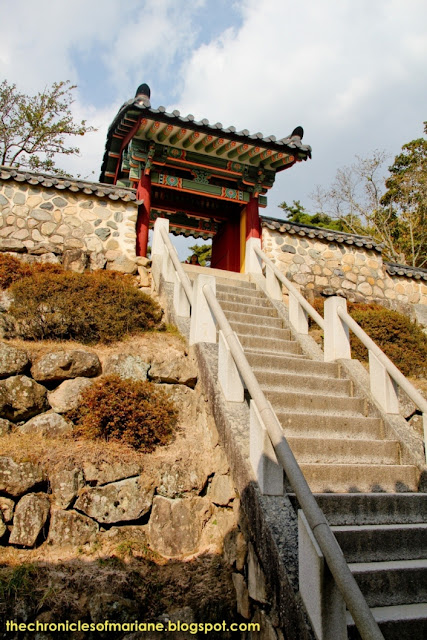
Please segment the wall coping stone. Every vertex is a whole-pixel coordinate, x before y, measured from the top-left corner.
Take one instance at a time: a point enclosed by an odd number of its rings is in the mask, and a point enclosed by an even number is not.
[[[123,187],[118,187],[97,182],[65,177],[55,176],[49,174],[29,171],[22,169],[0,165],[0,181],[5,181],[12,180],[19,183],[26,183],[34,186],[38,185],[47,188],[52,188],[56,190],[67,190],[71,192],[79,192],[100,198],[108,198],[115,201],[120,200],[126,202],[135,201],[138,205],[135,189]]]
[[[395,276],[403,276],[409,278],[421,279],[427,281],[427,269],[394,263],[388,263],[384,263],[386,270],[390,275]]]
[[[265,216],[261,216],[261,224],[269,229],[293,235],[298,235],[302,237],[307,236],[311,238],[316,238],[331,242],[343,243],[349,245],[353,245],[356,247],[363,247],[381,253],[383,246],[381,243],[377,243],[372,237],[343,232],[339,232],[334,230],[298,223],[286,221],[275,218]]]

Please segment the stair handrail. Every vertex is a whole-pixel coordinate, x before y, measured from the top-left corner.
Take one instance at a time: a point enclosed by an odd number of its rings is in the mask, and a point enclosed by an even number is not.
[[[237,337],[229,323],[210,285],[205,283],[202,290],[210,310],[223,334],[237,368],[255,405],[264,423],[278,460],[283,468],[316,540],[325,558],[332,575],[363,640],[384,640],[384,637],[348,565],[324,514],[318,505],[284,435],[273,409],[265,396]]]
[[[191,308],[192,304],[193,294],[193,290],[191,282],[187,274],[184,270],[180,261],[175,247],[171,242],[168,234],[165,228],[161,226],[160,231],[162,239],[168,252],[170,258],[181,282],[183,288]]]
[[[408,379],[404,375],[398,368],[350,315],[344,306],[336,305],[336,311],[337,315],[345,326],[350,329],[368,350],[370,363],[369,368],[371,391],[385,412],[390,414],[399,413],[398,404],[398,398],[393,383],[401,388],[422,413],[423,431],[424,435],[423,442],[425,459],[427,463],[427,401]],[[375,359],[379,362],[380,371],[387,380],[391,380],[393,385],[389,385],[386,395],[376,393],[375,385],[376,383],[375,377],[378,376],[378,369],[373,370],[372,364]],[[349,337],[346,337],[347,347],[351,357]],[[326,343],[326,330],[325,332],[325,347]]]
[[[340,307],[337,312],[342,321],[345,323],[368,350],[373,352],[383,365],[392,379],[401,387],[408,396],[418,407],[422,413],[427,413],[427,401],[381,349],[369,336],[355,320],[351,317],[349,313]]]
[[[253,250],[266,265],[271,269],[278,280],[285,285],[289,292],[293,295],[304,310],[316,323],[321,329],[324,329],[324,320],[322,317],[314,308],[303,296],[298,290],[277,267],[274,263],[258,246],[254,245]]]

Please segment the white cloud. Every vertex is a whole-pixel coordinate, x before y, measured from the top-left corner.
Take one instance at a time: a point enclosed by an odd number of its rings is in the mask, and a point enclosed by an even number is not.
[[[187,2],[183,0],[75,0],[71,2],[44,0],[16,0],[13,4],[2,2],[0,28],[0,74],[30,94],[55,81],[68,78],[82,87],[73,108],[77,119],[85,118],[100,130],[77,141],[82,150],[82,159],[65,158],[68,169],[87,176],[93,169],[98,176],[108,127],[121,103],[130,98],[141,81],[151,84],[153,107],[166,101],[170,107],[218,122],[282,137],[290,133],[298,123],[305,127],[305,141],[313,146],[313,159],[280,175],[268,199],[272,203],[299,198],[307,203],[307,195],[317,183],[330,181],[339,165],[350,164],[355,154],[364,155],[376,148],[386,148],[395,155],[404,142],[421,135],[426,103],[425,73],[427,53],[427,6],[424,0],[357,0],[299,0],[238,0],[233,4],[240,10],[241,26],[229,22],[232,12],[220,17],[228,26],[220,36],[197,46],[199,32],[209,19],[215,21],[219,5],[226,11],[228,5],[210,0]],[[93,107],[94,98],[84,88],[91,83],[101,94]],[[194,23],[199,15],[206,22]]]
[[[282,137],[289,133],[295,125],[302,124],[306,131],[305,141],[313,146],[313,161],[292,169],[279,178],[269,198],[271,202],[307,196],[317,182],[330,181],[339,165],[351,163],[355,153],[366,154],[380,146],[397,154],[402,143],[419,135],[422,121],[426,118],[425,107],[426,88],[421,79],[425,76],[427,7],[426,3],[410,0],[405,4],[380,0],[375,2],[346,0],[332,1],[305,0],[296,3],[291,0],[245,0],[242,4],[244,20],[239,31],[231,30],[194,52],[183,68],[184,87],[179,104],[173,104],[185,113],[190,111],[197,117],[207,117],[214,122],[221,119],[222,123]]]

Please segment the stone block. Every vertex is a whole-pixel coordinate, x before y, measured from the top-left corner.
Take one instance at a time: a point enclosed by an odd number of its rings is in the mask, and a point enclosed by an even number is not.
[[[48,517],[50,508],[50,502],[48,496],[42,493],[32,493],[24,496],[16,505],[13,521],[13,526],[9,540],[9,544],[15,544],[29,547],[33,547]]]
[[[209,500],[205,497],[194,497],[186,499],[177,499],[173,500],[156,495],[153,501],[153,506],[148,527],[150,546],[163,556],[170,557],[178,557],[191,554],[197,551],[203,528],[210,516],[210,509]]]
[[[52,513],[48,539],[47,541],[50,545],[71,546],[80,546],[95,541],[99,528],[96,522],[89,518],[73,510],[67,511],[66,510],[54,509]]]
[[[237,611],[242,617],[246,619],[250,619],[251,615],[251,611],[250,606],[248,589],[245,581],[243,576],[239,573],[233,573],[232,576],[233,583],[236,593],[236,597]]]
[[[37,433],[44,437],[62,437],[71,436],[73,429],[73,425],[57,413],[49,411],[38,415],[17,428],[20,433]]]
[[[2,342],[0,344],[0,378],[16,375],[24,372],[29,364],[29,359],[27,353],[21,349],[12,346],[6,343]]]
[[[35,361],[31,368],[32,377],[39,382],[58,382],[79,377],[91,377],[98,376],[101,372],[101,364],[97,355],[92,352],[80,350],[66,351],[60,350],[47,353]]]
[[[128,354],[114,354],[107,358],[104,364],[104,375],[119,375],[122,379],[143,380],[147,380],[147,373],[150,368],[150,364],[145,362],[140,356]]]
[[[83,489],[75,504],[75,508],[84,513],[98,522],[111,524],[117,522],[138,520],[150,510],[154,494],[154,480],[140,476],[136,478],[130,478],[98,487]]]
[[[28,419],[44,411],[47,407],[47,401],[46,396],[47,392],[46,388],[24,375],[16,375],[0,381],[0,416],[13,422],[17,422]]]
[[[10,457],[4,456],[0,458],[0,490],[13,496],[18,496],[22,494],[26,491],[44,480],[45,476],[40,465],[29,462],[16,462]]]
[[[81,377],[76,378],[71,380],[67,380],[61,383],[57,389],[49,393],[48,400],[53,410],[58,413],[64,413],[77,407],[79,403],[81,393],[91,385],[92,381],[89,379]]]

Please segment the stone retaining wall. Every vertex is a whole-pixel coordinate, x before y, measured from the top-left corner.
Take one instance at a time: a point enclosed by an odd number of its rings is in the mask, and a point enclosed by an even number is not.
[[[92,254],[103,253],[108,261],[113,261],[120,257],[134,259],[136,255],[136,235],[137,203],[134,190],[112,187],[95,183],[57,178],[41,174],[25,173],[10,168],[0,167],[0,245],[13,245],[17,251],[31,251],[41,243],[48,244],[55,254],[55,248],[61,252],[67,249],[77,249]]]
[[[273,260],[288,279],[297,284],[309,299],[322,295],[341,295],[352,301],[375,301],[389,307],[404,310],[405,305],[427,305],[427,269],[413,269],[400,265],[389,265],[383,261],[380,246],[375,244],[371,238],[342,233],[264,218],[263,222],[262,239],[264,252]]]

